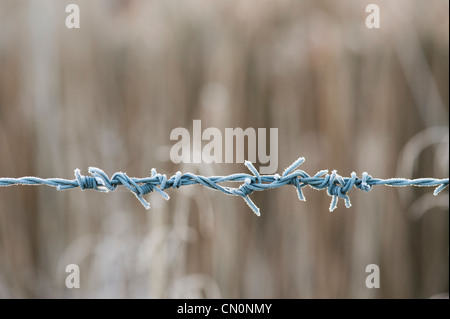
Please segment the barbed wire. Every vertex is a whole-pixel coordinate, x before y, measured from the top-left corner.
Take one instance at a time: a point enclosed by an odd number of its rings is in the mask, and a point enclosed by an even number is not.
[[[308,186],[317,190],[327,190],[327,194],[332,197],[329,211],[333,211],[337,206],[339,197],[343,199],[347,208],[351,206],[350,198],[347,193],[354,187],[367,192],[371,190],[373,186],[380,185],[395,187],[417,186],[424,187],[436,187],[433,194],[436,195],[449,185],[449,179],[424,178],[414,179],[396,178],[384,179],[374,178],[364,171],[360,179],[353,171],[350,177],[341,177],[335,169],[329,175],[328,170],[322,170],[312,176],[297,168],[306,160],[301,156],[280,175],[261,175],[250,161],[245,161],[245,165],[253,175],[241,173],[224,176],[215,176],[207,177],[190,173],[183,174],[179,171],[169,178],[164,174],[159,174],[155,169],[151,169],[151,177],[143,178],[132,178],[121,172],[117,172],[110,178],[103,170],[93,167],[88,168],[91,176],[83,176],[79,169],[75,169],[75,180],[56,178],[41,178],[32,176],[17,178],[0,178],[0,187],[19,185],[45,185],[55,187],[59,190],[66,190],[80,187],[81,190],[91,189],[102,192],[114,191],[118,186],[122,185],[135,195],[145,208],[149,210],[150,204],[143,198],[147,194],[156,190],[164,199],[169,200],[169,196],[165,191],[166,189],[198,184],[214,190],[220,191],[228,195],[238,196],[242,197],[255,214],[260,216],[260,210],[248,196],[255,191],[262,191],[276,188],[286,185],[292,185],[296,187],[299,200],[306,201],[301,188]],[[228,187],[220,185],[227,182],[244,182],[238,188]]]

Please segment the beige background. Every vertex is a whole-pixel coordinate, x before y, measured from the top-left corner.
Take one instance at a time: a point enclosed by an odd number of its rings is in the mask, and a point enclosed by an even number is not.
[[[170,131],[178,125],[190,129],[193,119],[201,119],[203,127],[277,127],[279,131],[279,173],[301,155],[307,158],[301,168],[311,174],[321,169],[337,169],[342,176],[368,171],[373,177],[448,177],[449,41],[448,1],[185,1],[112,1],[0,0],[0,177],[30,176],[73,178],[73,170],[78,167],[86,174],[89,166],[98,166],[110,174],[123,170],[131,176],[148,177],[153,166],[161,173],[172,174],[179,170],[208,175],[247,171],[243,164],[176,165],[169,162]],[[46,187],[13,187],[0,189],[0,297],[104,297],[351,298],[426,298],[448,291],[448,189],[437,197],[431,197],[432,189],[377,187],[370,192],[350,191],[353,207],[347,210],[341,200],[335,213],[328,213],[330,198],[323,192],[305,189],[306,202],[299,202],[293,186],[251,195],[263,214],[257,219],[241,198],[233,198],[195,185],[178,190],[167,190],[172,198],[167,203],[156,194],[148,196],[153,208],[147,213],[131,193],[121,190],[107,195],[79,189],[65,192]],[[81,5],[81,29],[65,29],[65,6],[72,2]],[[365,6],[371,2],[381,5],[381,29],[365,28]],[[69,290],[64,286],[66,264],[77,263],[81,270],[81,288]],[[381,266],[381,289],[365,288],[365,266],[372,263]]]

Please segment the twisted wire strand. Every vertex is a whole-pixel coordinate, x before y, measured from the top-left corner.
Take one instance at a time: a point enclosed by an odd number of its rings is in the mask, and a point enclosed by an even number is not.
[[[353,171],[350,177],[341,177],[335,169],[329,174],[327,170],[322,170],[312,176],[297,168],[306,160],[301,156],[280,175],[260,175],[251,162],[245,160],[245,165],[253,175],[241,173],[224,176],[215,176],[207,177],[190,173],[183,174],[179,171],[169,178],[164,174],[159,174],[153,167],[150,177],[142,178],[132,178],[121,172],[117,172],[110,178],[103,170],[93,167],[88,168],[91,176],[83,176],[79,169],[75,169],[75,180],[56,178],[49,178],[45,179],[36,177],[6,178],[0,178],[0,187],[19,185],[44,185],[55,187],[59,190],[66,190],[78,187],[82,190],[91,189],[102,192],[114,191],[118,186],[122,185],[132,192],[146,209],[150,209],[150,204],[144,199],[145,195],[156,190],[167,201],[170,197],[164,190],[171,188],[199,184],[211,189],[219,191],[229,195],[242,197],[255,214],[260,216],[260,210],[248,196],[255,191],[262,191],[276,188],[286,185],[292,185],[296,187],[299,200],[306,201],[302,189],[307,186],[317,190],[326,190],[328,195],[332,198],[329,210],[333,211],[337,206],[339,197],[343,199],[346,207],[352,207],[348,193],[353,187],[368,192],[375,186],[380,185],[395,187],[417,186],[422,187],[436,187],[433,194],[436,195],[449,185],[449,178],[444,179],[428,178],[411,179],[399,178],[382,179],[374,178],[364,171],[360,179]],[[220,185],[227,182],[242,182],[239,187],[228,187]]]

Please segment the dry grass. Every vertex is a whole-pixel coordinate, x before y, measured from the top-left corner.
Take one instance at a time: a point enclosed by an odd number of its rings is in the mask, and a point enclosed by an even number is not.
[[[449,33],[448,3],[444,1],[379,1],[382,17],[380,30],[367,30],[364,25],[366,1],[96,1],[78,0],[82,11],[81,30],[66,30],[64,8],[69,1],[0,1],[0,176],[70,177],[75,167],[99,166],[109,173],[121,170],[132,176],[148,176],[152,167],[170,174],[177,170],[198,172],[206,175],[245,171],[244,165],[175,165],[168,162],[169,132],[177,126],[189,127],[194,119],[201,119],[203,127],[279,127],[279,166],[281,170],[299,156],[306,156],[305,170],[336,169],[343,175],[367,170],[371,175],[386,178],[402,173],[404,177],[448,177]],[[351,194],[353,207],[347,210],[342,204],[333,214],[328,213],[329,197],[322,192],[306,190],[307,203],[299,202],[293,189],[286,188],[253,195],[264,216],[256,218],[240,198],[232,198],[198,187],[178,190],[167,203],[151,195],[152,211],[146,212],[129,192],[108,194],[75,191],[58,193],[52,188],[1,188],[0,193],[0,297],[274,297],[289,298],[428,297],[448,290],[448,192],[435,202],[420,198],[432,190],[376,188],[369,194],[355,191]],[[65,264],[79,263],[82,274],[81,290],[65,289]],[[365,265],[376,262],[381,268],[381,288],[375,291],[365,288]],[[423,145],[413,143],[407,156],[402,156],[405,145],[419,132],[440,125],[445,129]],[[420,219],[411,218],[411,207],[419,211]],[[415,168],[403,170],[417,160]]]

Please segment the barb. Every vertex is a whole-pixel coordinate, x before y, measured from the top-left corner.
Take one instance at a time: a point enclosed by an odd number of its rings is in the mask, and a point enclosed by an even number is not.
[[[327,170],[320,171],[312,176],[297,168],[306,160],[301,156],[280,175],[260,175],[252,163],[246,160],[245,165],[253,175],[243,173],[226,176],[215,176],[207,177],[190,173],[182,174],[178,172],[169,178],[164,174],[157,173],[155,169],[151,169],[151,177],[145,178],[132,178],[121,172],[117,172],[110,178],[101,169],[93,167],[89,168],[90,176],[83,176],[79,169],[75,169],[75,180],[70,180],[55,178],[44,179],[36,177],[8,178],[0,178],[0,187],[19,185],[45,185],[55,187],[59,190],[66,190],[80,187],[81,190],[92,189],[103,192],[114,191],[120,184],[133,193],[146,209],[150,209],[150,204],[144,199],[145,195],[155,190],[168,201],[169,196],[165,191],[166,189],[198,184],[214,190],[220,191],[228,195],[238,196],[242,197],[255,214],[260,216],[260,210],[249,197],[251,193],[280,187],[286,185],[292,185],[296,188],[299,200],[306,201],[301,188],[308,186],[317,190],[326,189],[328,195],[332,197],[330,211],[336,209],[339,197],[344,200],[346,207],[350,207],[351,203],[348,192],[354,187],[367,192],[371,190],[373,186],[380,185],[395,187],[415,186],[426,187],[436,187],[433,195],[436,195],[449,185],[449,178],[443,179],[428,178],[410,179],[401,178],[381,179],[374,178],[367,173],[363,173],[361,178],[357,177],[356,173],[352,172],[350,177],[341,177],[335,169],[329,175]],[[221,186],[226,182],[242,182],[238,188]]]

